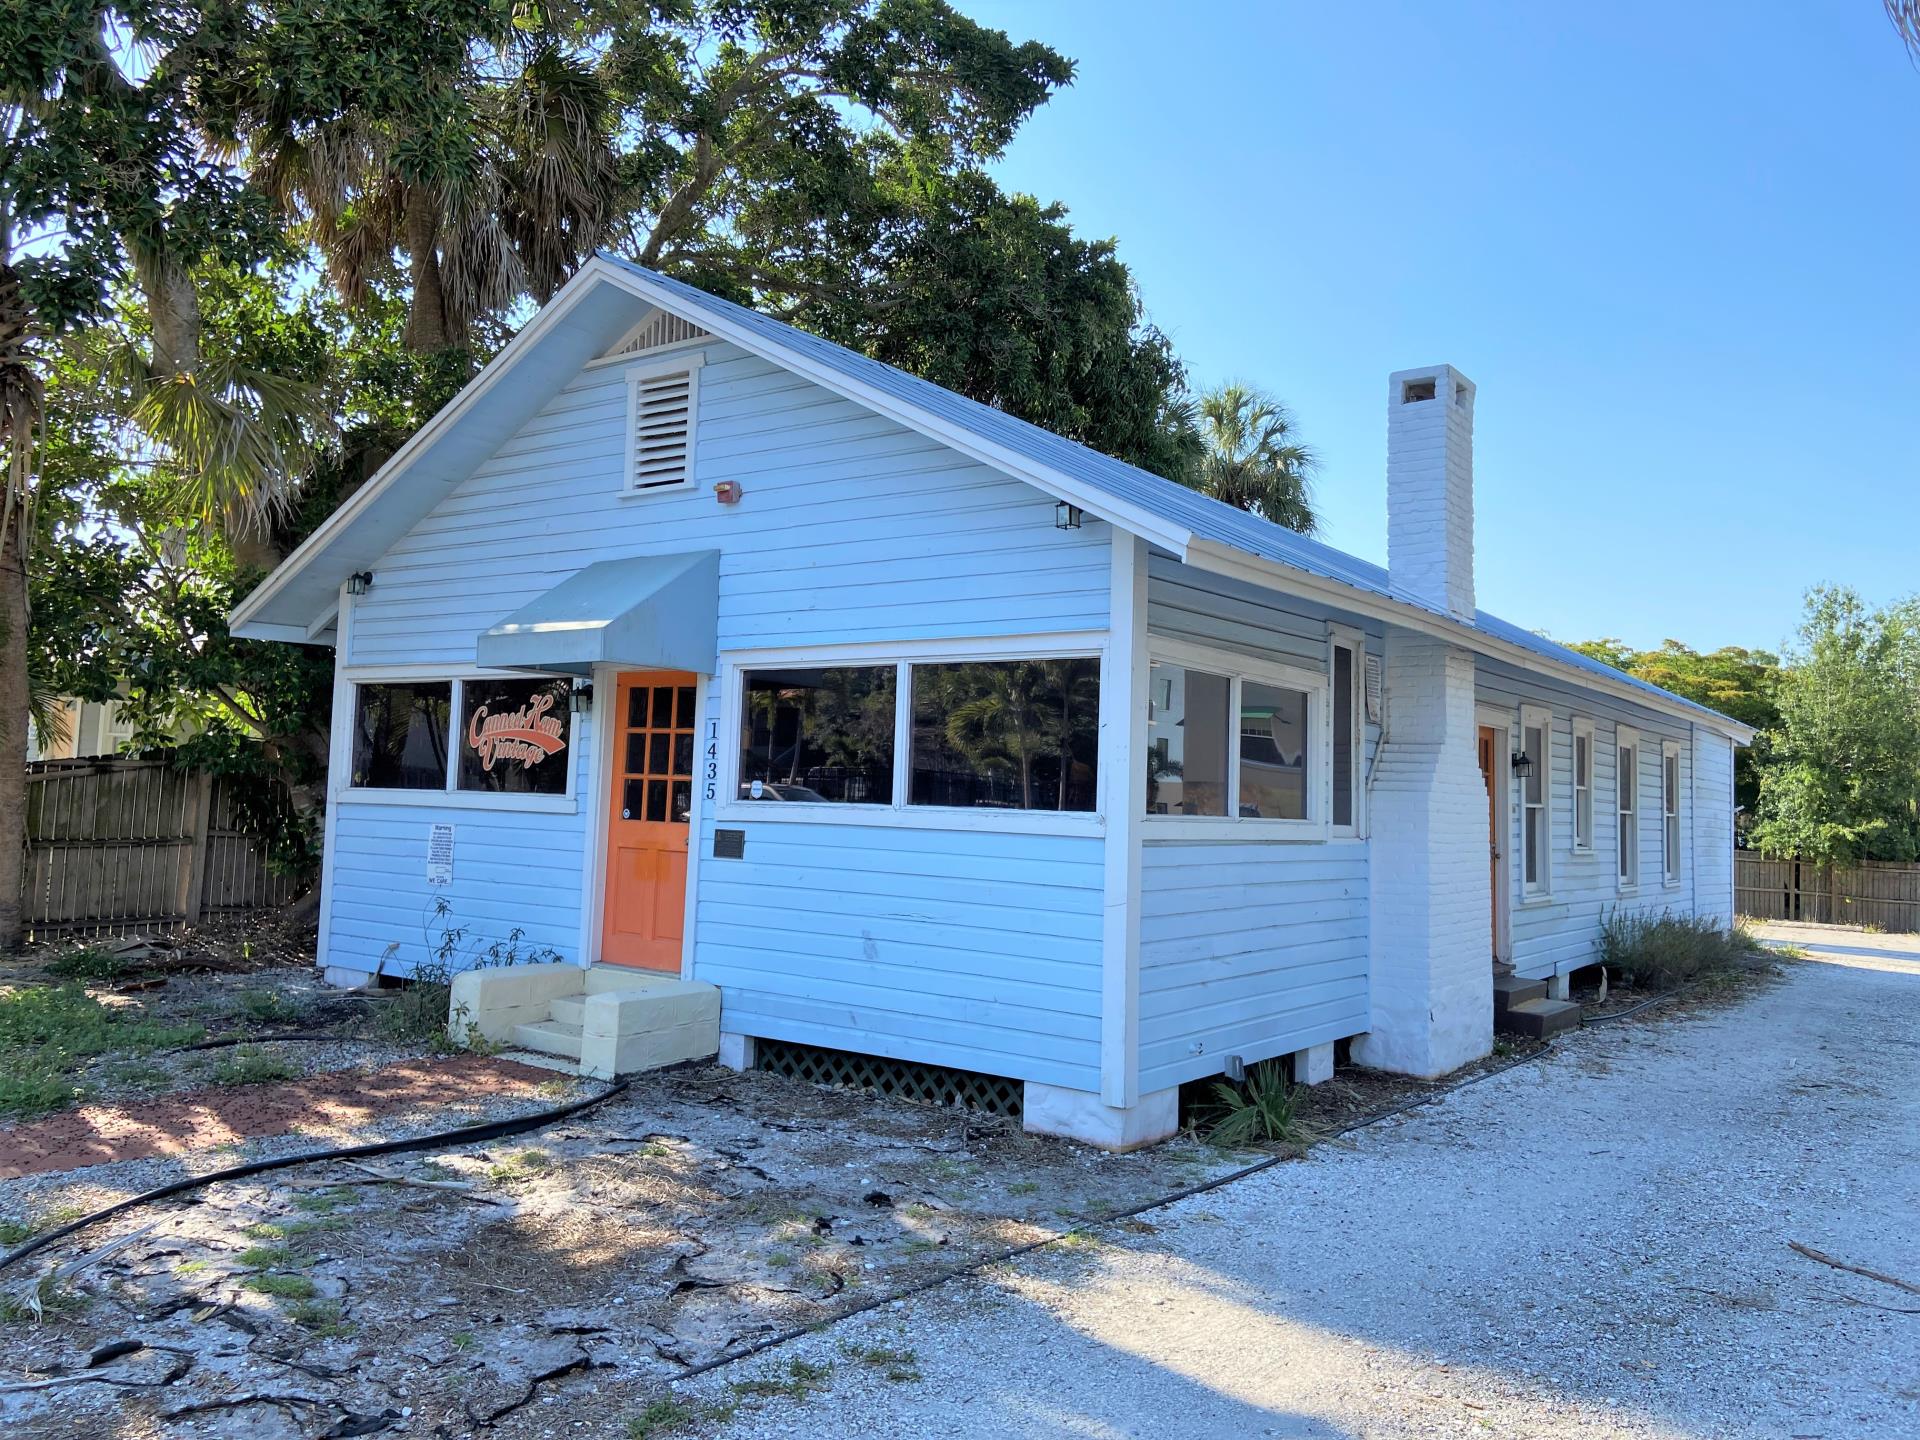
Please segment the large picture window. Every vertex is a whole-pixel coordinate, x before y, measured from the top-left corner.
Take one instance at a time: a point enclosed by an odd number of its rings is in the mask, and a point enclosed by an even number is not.
[[[748,670],[742,676],[738,797],[742,801],[890,805],[894,796],[897,671],[895,665]]]
[[[461,682],[461,721],[458,732],[458,790],[484,793],[558,795],[566,793],[571,741],[570,682],[564,679],[471,679]]]
[[[1097,807],[1099,668],[1095,658],[1075,658],[916,663],[911,666],[912,721],[909,800],[910,805],[1092,813]]]
[[[1150,817],[1166,817],[1168,833],[1197,834],[1209,831],[1208,820],[1231,830],[1245,824],[1276,822],[1326,831],[1331,750],[1322,732],[1328,726],[1327,677],[1286,667],[1259,667],[1240,674],[1226,655],[1209,665],[1207,652],[1169,645],[1167,654],[1151,661],[1148,695],[1145,813]],[[1349,688],[1349,708],[1343,712],[1350,737],[1355,731]],[[1348,648],[1347,676],[1351,686],[1354,652]],[[1349,783],[1355,763],[1351,743],[1348,749]],[[1352,789],[1344,823],[1353,823]]]
[[[450,681],[430,682],[361,684],[356,687],[350,783],[353,788],[416,790],[444,790],[447,785],[452,696]]]

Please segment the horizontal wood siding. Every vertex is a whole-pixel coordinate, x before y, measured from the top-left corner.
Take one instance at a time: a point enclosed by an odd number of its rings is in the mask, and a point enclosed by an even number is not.
[[[704,827],[696,924],[698,977],[723,987],[723,1026],[734,1031],[1088,1089],[1098,1087],[1103,849],[1100,839],[913,830],[784,821],[745,824],[743,859],[713,859],[711,820]]]
[[[1236,1053],[1251,1062],[1364,1032],[1369,1028],[1368,859],[1365,841],[1343,841],[1322,845],[1153,842],[1143,852],[1140,1003],[1141,1089],[1147,1092],[1219,1072],[1224,1057]]]
[[[517,946],[524,962],[534,952],[552,950],[563,960],[579,964],[581,879],[585,862],[587,810],[598,824],[598,803],[573,814],[530,813],[433,806],[381,804],[352,800],[336,804],[331,872],[329,946],[324,965],[409,976],[455,930],[453,968],[466,969],[494,945]],[[454,826],[453,884],[433,887],[425,880],[429,837],[436,822]],[[591,725],[585,716],[577,718],[574,744],[577,787],[584,780],[592,748]],[[448,903],[445,917],[435,915],[438,899]]]
[[[721,649],[1105,628],[1108,527],[1095,521],[1074,532],[1055,529],[1053,499],[732,347],[715,343],[701,372],[693,486],[629,497],[620,494],[627,398],[623,366],[585,370],[375,565],[375,587],[356,607],[350,664],[471,661],[476,634],[590,562],[639,554],[720,550],[719,642]],[[719,506],[712,487],[725,479],[741,484],[739,504]]]
[[[1733,746],[1731,739],[1696,725],[1693,736],[1693,796],[1694,886],[1698,911],[1731,926],[1735,916]]]
[[[1140,953],[1141,1089],[1147,1092],[1218,1072],[1227,1054],[1255,1062],[1369,1029],[1368,844],[1362,839],[1323,844],[1150,841],[1143,848]],[[1380,624],[1290,596],[1191,569],[1165,556],[1150,559],[1147,617],[1150,633],[1325,674],[1330,621],[1363,631],[1367,650],[1379,655],[1383,645]],[[1378,739],[1378,726],[1366,725],[1364,758],[1369,761]]]
[[[1106,629],[1110,530],[1100,521],[1062,532],[1050,497],[718,341],[703,349],[692,487],[629,498],[621,494],[627,381],[620,365],[584,370],[475,473],[450,485],[445,501],[373,566],[375,584],[354,609],[351,664],[471,663],[478,633],[590,562],[639,554],[718,549],[720,650]],[[1092,1089],[1097,1087],[1102,883],[1101,840],[784,823],[749,823],[744,860],[713,860],[711,818],[700,832],[694,975],[722,986],[725,1029]],[[436,819],[457,827],[453,920],[492,941],[521,925],[525,941],[577,959],[587,826],[602,824],[600,787],[583,779],[578,816],[342,806],[336,828],[331,964],[368,969],[397,941],[399,969],[423,952],[433,898],[424,883],[426,835]],[[712,488],[723,479],[740,483],[739,504],[719,506]],[[724,746],[736,729],[713,701]]]
[[[1693,783],[1693,725],[1523,671],[1482,657],[1476,662],[1476,700],[1508,712],[1513,744],[1518,744],[1522,704],[1551,710],[1551,894],[1543,899],[1522,894],[1520,785],[1509,785],[1512,804],[1505,820],[1505,847],[1510,857],[1512,961],[1517,975],[1539,979],[1594,963],[1596,942],[1606,915],[1614,911],[1689,914],[1696,912],[1696,849],[1705,844],[1693,813],[1701,802]],[[1617,874],[1616,769],[1617,730],[1623,725],[1639,732],[1639,886],[1622,891]],[[1594,844],[1591,853],[1573,852],[1572,723],[1576,715],[1594,721]],[[1680,877],[1677,886],[1663,883],[1661,792],[1662,742],[1680,741]]]

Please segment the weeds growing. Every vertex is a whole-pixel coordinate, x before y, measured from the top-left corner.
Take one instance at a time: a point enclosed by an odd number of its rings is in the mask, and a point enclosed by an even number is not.
[[[64,1108],[76,1099],[79,1091],[72,1075],[89,1059],[114,1052],[143,1053],[196,1040],[204,1033],[198,1024],[168,1025],[148,1018],[135,1007],[108,1007],[87,994],[76,982],[54,987],[32,987],[0,995],[0,1117],[24,1117]]]
[[[299,1073],[296,1066],[284,1057],[268,1053],[254,1046],[239,1046],[221,1058],[214,1066],[212,1076],[215,1083],[224,1086],[237,1086],[276,1082],[295,1078]]]
[[[1617,980],[1644,989],[1666,991],[1697,980],[1727,978],[1744,963],[1766,952],[1744,929],[1730,928],[1711,918],[1673,914],[1626,913],[1616,910],[1608,915],[1602,927],[1598,959]]]

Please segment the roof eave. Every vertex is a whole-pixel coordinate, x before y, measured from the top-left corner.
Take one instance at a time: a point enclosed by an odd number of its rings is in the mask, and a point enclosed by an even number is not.
[[[1755,732],[1751,726],[1663,691],[1654,693],[1560,662],[1486,632],[1479,627],[1408,602],[1325,577],[1210,540],[1195,538],[1188,548],[1187,562],[1199,568],[1269,587],[1282,587],[1346,610],[1439,638],[1524,669],[1606,694],[1622,701],[1715,729],[1739,744],[1750,744]]]

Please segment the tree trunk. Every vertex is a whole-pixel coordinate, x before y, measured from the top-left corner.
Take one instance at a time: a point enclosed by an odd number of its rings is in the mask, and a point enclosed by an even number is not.
[[[412,291],[403,339],[408,350],[416,354],[428,354],[458,343],[447,316],[441,265],[437,251],[438,217],[431,199],[423,189],[409,190],[405,226]]]
[[[27,592],[20,526],[16,523],[9,531],[4,549],[0,551],[0,953],[17,949],[23,937],[24,861],[26,817],[26,783],[29,633]]]
[[[176,257],[162,249],[151,250],[136,246],[131,249],[138,280],[146,298],[153,339],[150,370],[156,379],[168,380],[196,374],[201,361],[201,324],[197,294],[187,267]]]

